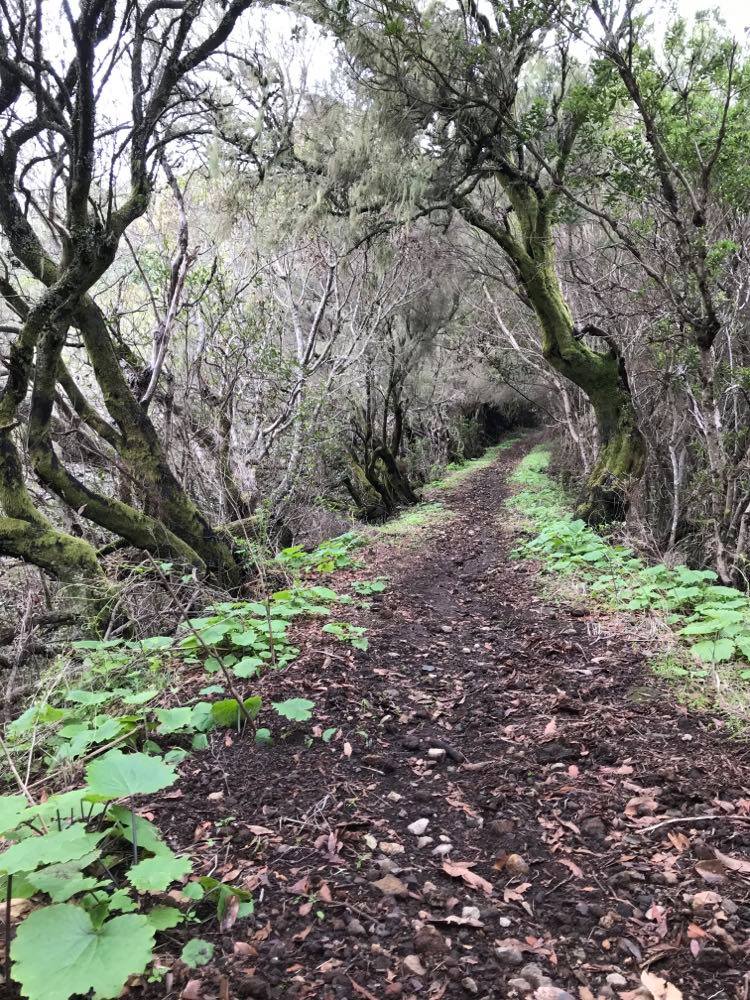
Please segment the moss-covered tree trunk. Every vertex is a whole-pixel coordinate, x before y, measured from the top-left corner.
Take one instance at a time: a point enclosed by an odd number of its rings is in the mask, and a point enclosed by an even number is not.
[[[51,420],[53,411],[55,387],[60,366],[60,357],[67,333],[67,324],[49,325],[39,340],[34,377],[28,433],[28,448],[34,470],[41,481],[66,504],[90,520],[137,547],[157,555],[195,566],[201,571],[205,570],[205,563],[192,548],[169,530],[163,522],[113,497],[107,497],[89,488],[69,472],[56,456],[51,437]]]
[[[102,313],[90,297],[84,297],[73,316],[74,325],[79,329],[109,413],[121,432],[120,456],[137,486],[148,514],[162,523],[166,529],[197,553],[212,576],[224,585],[232,586],[239,583],[241,572],[235,557],[229,535],[211,525],[175,476],[164,453],[156,430],[145,409],[141,407],[125,380]]]
[[[57,528],[37,509],[25,485],[21,462],[10,431],[3,429],[0,433],[0,505],[5,513],[0,518],[0,556],[16,558],[44,569],[56,578],[67,584],[66,596],[85,612],[95,615],[101,611],[109,596],[109,587],[93,547],[83,539],[75,537]]]
[[[578,511],[588,523],[595,524],[625,519],[632,490],[643,474],[646,457],[645,441],[640,431],[623,361],[614,343],[600,331],[595,331],[607,344],[606,350],[598,351],[588,347],[581,337],[591,328],[576,329],[557,274],[551,221],[552,197],[513,177],[506,182],[506,190],[514,210],[512,224],[501,226],[465,200],[458,206],[469,223],[487,233],[501,248],[510,260],[522,288],[537,317],[542,333],[542,354],[552,367],[583,390],[594,411],[598,434],[598,454],[586,480]]]

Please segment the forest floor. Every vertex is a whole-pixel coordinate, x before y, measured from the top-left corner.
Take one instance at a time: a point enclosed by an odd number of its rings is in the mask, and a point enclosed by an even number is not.
[[[341,571],[331,584],[386,575],[391,583],[368,610],[346,611],[346,619],[368,628],[369,650],[362,652],[297,635],[303,654],[284,672],[263,678],[259,692],[265,698],[305,695],[315,702],[316,733],[337,728],[329,742],[310,734],[309,723],[268,749],[255,749],[251,737],[216,737],[210,752],[187,759],[178,791],[162,796],[149,810],[174,847],[189,851],[208,874],[254,889],[255,916],[199,931],[217,945],[211,964],[192,972],[176,964],[166,987],[185,998],[345,998],[423,1000],[520,997],[548,1000],[624,998],[747,1000],[750,991],[750,815],[749,744],[731,740],[708,714],[692,713],[672,700],[616,620],[550,599],[535,566],[510,556],[518,537],[504,502],[511,489],[507,475],[529,444],[521,442],[442,497],[446,514],[405,536],[383,534],[365,553],[367,569]],[[164,997],[165,982],[130,989],[139,997]],[[189,932],[171,931],[177,948]]]

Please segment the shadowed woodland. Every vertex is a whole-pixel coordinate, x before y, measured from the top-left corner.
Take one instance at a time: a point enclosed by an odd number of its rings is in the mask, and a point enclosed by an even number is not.
[[[0,797],[6,988],[32,1000],[105,997],[259,998],[524,997],[546,1000],[748,1000],[750,779],[742,765],[750,692],[750,59],[746,42],[714,12],[685,16],[662,0],[495,0],[448,2],[332,0],[0,0],[0,687],[5,796]],[[448,906],[429,865],[461,887]],[[408,867],[402,840],[416,841],[423,863]],[[707,748],[700,767],[684,751],[693,738]],[[574,861],[565,843],[572,831],[584,846]],[[661,842],[656,896],[649,868]],[[533,796],[556,803],[536,816]]]

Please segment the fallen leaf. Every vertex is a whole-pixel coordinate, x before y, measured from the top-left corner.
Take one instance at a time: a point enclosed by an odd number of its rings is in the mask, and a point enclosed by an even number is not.
[[[259,942],[266,940],[270,936],[271,930],[271,924],[269,920],[263,927],[259,929],[252,935],[251,940]]]
[[[376,996],[364,987],[357,983],[350,976],[349,978],[353,989],[355,993],[365,998],[365,1000],[379,1000]]]
[[[688,937],[691,939],[705,938],[709,937],[708,933],[704,929],[693,923],[689,923],[687,930]]]
[[[220,924],[220,931],[225,932],[231,929],[237,920],[240,903],[240,898],[236,895],[232,894],[230,897],[223,914]]]
[[[736,858],[723,854],[717,850],[714,851],[716,858],[726,869],[743,874],[750,874],[750,860],[740,858]]]
[[[479,889],[489,896],[493,890],[492,884],[471,870],[472,863],[444,861],[442,866],[445,873],[451,876],[463,879],[469,886]]]
[[[683,1000],[683,994],[677,987],[652,973],[646,972],[641,973],[641,983],[650,993],[654,1000]]]
[[[373,882],[371,884],[380,890],[384,895],[403,896],[408,895],[408,890],[405,884],[395,876],[388,874]]]
[[[514,887],[506,887],[503,893],[504,901],[509,902],[514,901],[523,902],[523,894],[531,887],[531,883],[526,882]]]
[[[551,737],[555,735],[557,730],[556,723],[556,719],[553,717],[550,721],[545,727],[543,731],[543,736],[547,737]]]
[[[318,971],[323,973],[332,971],[337,968],[338,968],[343,964],[341,960],[332,958],[325,961],[317,967]]]
[[[248,825],[246,828],[248,831],[257,836],[266,835],[273,835],[275,831],[263,826],[253,825]]]
[[[625,807],[625,813],[630,817],[640,816],[646,813],[652,813],[658,808],[658,802],[651,795],[646,794],[637,796],[630,799]]]
[[[407,955],[402,962],[404,968],[410,973],[417,976],[422,976],[426,975],[426,970],[422,964],[418,956],[414,955]]]
[[[183,1000],[201,1000],[202,996],[201,981],[197,979],[193,979],[188,982],[180,995]]]
[[[405,853],[405,849],[403,845],[397,842],[381,841],[378,845],[380,851],[385,854],[391,856],[398,854]]]
[[[668,832],[668,838],[674,847],[681,853],[688,849],[690,845],[690,839],[685,835],[678,832]]]
[[[693,909],[699,909],[705,906],[717,904],[721,902],[721,898],[720,894],[712,890],[708,890],[695,894],[690,901]]]
[[[584,874],[581,868],[574,862],[570,859],[566,858],[557,858],[558,863],[563,865],[570,869],[574,876],[578,878],[583,877]]]
[[[31,899],[13,898],[10,903],[10,912],[11,922],[15,921],[29,910],[31,909],[34,904]]]
[[[318,894],[320,898],[323,902],[330,903],[332,902],[332,896],[331,891],[327,883],[323,882],[320,886],[318,890]]]
[[[347,757],[351,757],[352,753],[352,746],[348,741],[343,744],[343,754]]]
[[[470,926],[480,928],[485,926],[479,919],[472,917],[466,917],[455,915],[450,915],[446,917],[430,917],[428,918],[431,923],[440,923],[464,926]]]

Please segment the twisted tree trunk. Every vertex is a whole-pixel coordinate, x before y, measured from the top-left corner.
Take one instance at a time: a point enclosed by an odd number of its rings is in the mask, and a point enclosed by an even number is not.
[[[579,331],[575,326],[556,271],[555,253],[550,217],[553,198],[516,179],[506,181],[506,190],[514,210],[514,228],[498,224],[465,199],[459,203],[459,209],[470,224],[486,233],[500,246],[512,264],[518,281],[537,317],[542,333],[542,352],[545,359],[555,370],[581,388],[592,406],[598,429],[598,455],[586,479],[577,513],[589,523],[594,524],[624,519],[627,513],[631,491],[643,474],[646,457],[645,441],[640,431],[623,361],[613,341],[601,331],[589,326]],[[608,350],[601,352],[591,349],[581,339],[588,332],[606,340]]]

